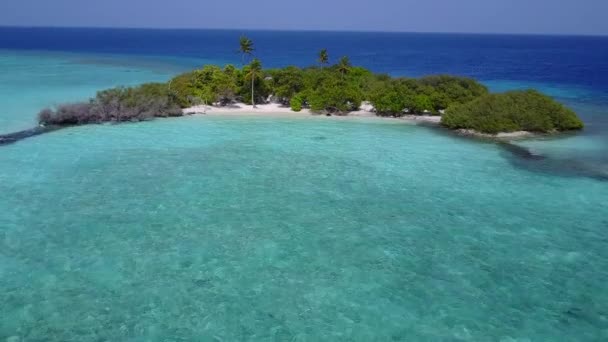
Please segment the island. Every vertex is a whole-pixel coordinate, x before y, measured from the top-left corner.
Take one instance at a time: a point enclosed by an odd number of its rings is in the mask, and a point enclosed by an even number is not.
[[[241,67],[209,65],[177,76],[164,83],[148,83],[133,87],[118,87],[98,92],[95,97],[85,102],[64,104],[42,110],[38,115],[39,129],[24,131],[23,136],[27,137],[62,127],[109,122],[119,123],[144,121],[159,117],[176,117],[190,114],[223,113],[267,113],[290,114],[299,113],[332,116],[362,115],[399,118],[424,122],[447,128],[461,134],[488,137],[509,137],[540,133],[545,134],[583,129],[584,125],[576,113],[549,97],[535,90],[513,91],[497,94],[490,93],[484,85],[470,78],[445,75],[428,76],[419,78],[392,77],[385,74],[376,74],[362,67],[352,65],[347,57],[342,57],[335,64],[330,64],[327,50],[320,51],[316,65],[304,68],[289,66],[281,68],[264,69],[260,60],[253,57],[253,41],[241,36],[240,47],[243,62]],[[21,135],[17,132],[4,140],[11,143]]]

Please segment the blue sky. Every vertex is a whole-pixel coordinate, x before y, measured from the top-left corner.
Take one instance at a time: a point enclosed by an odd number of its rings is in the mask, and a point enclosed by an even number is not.
[[[608,35],[608,0],[373,0],[221,0],[58,0],[0,0],[0,25],[37,26],[151,27],[166,28],[233,28],[309,30],[363,30],[386,31],[440,32],[523,33],[574,34],[593,34]]]

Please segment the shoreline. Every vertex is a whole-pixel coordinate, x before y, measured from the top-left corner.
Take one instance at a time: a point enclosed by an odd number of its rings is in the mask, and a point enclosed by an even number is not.
[[[182,109],[183,116],[233,116],[283,118],[330,117],[336,119],[366,119],[399,122],[416,125],[422,125],[437,129],[442,128],[441,121],[441,116],[407,114],[399,117],[389,116],[377,116],[369,102],[363,102],[360,109],[343,115],[315,113],[305,108],[298,112],[293,111],[290,107],[276,103],[260,104],[253,108],[250,104],[238,103],[228,106],[199,105]],[[475,139],[489,140],[504,143],[513,140],[519,140],[547,135],[527,131],[503,132],[496,134],[489,134],[467,129],[445,130],[457,136]],[[4,134],[0,134],[0,146],[15,143],[21,140],[66,128],[80,126],[78,125],[68,125],[62,126],[52,125],[48,126],[40,125],[29,129]],[[113,122],[116,124],[129,122]],[[160,119],[163,117],[158,117],[151,120]]]
[[[440,126],[441,116],[419,115],[404,115],[400,117],[382,116],[377,116],[372,107],[369,103],[364,102],[359,110],[348,113],[344,115],[332,114],[315,113],[306,108],[298,112],[294,111],[289,107],[277,103],[259,104],[254,108],[250,105],[242,103],[238,103],[228,106],[221,107],[208,105],[202,105],[190,107],[182,109],[184,116],[193,115],[224,116],[252,116],[275,117],[321,117],[326,116],[340,118],[370,118],[382,120],[394,120],[405,121],[417,124],[431,124],[436,126]]]

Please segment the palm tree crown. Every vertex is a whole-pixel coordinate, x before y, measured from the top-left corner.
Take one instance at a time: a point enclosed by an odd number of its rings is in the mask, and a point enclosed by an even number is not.
[[[319,53],[319,58],[318,60],[319,62],[322,66],[328,63],[329,59],[329,58],[328,54],[327,49],[322,49]]]
[[[254,49],[255,51],[254,45],[252,40],[245,36],[241,36],[239,42],[240,46],[239,51],[242,55],[242,64],[244,65],[245,56],[252,56]]]
[[[345,74],[349,72],[351,66],[349,58],[347,56],[343,56],[338,63],[337,68],[337,70],[342,74],[343,78]]]

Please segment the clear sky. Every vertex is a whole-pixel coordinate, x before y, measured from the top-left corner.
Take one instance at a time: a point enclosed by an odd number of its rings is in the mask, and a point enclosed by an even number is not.
[[[442,32],[519,33],[578,34],[608,35],[608,0],[219,0],[0,0],[0,25],[11,26],[58,26],[117,27],[275,29],[304,30],[363,30],[386,31]]]

